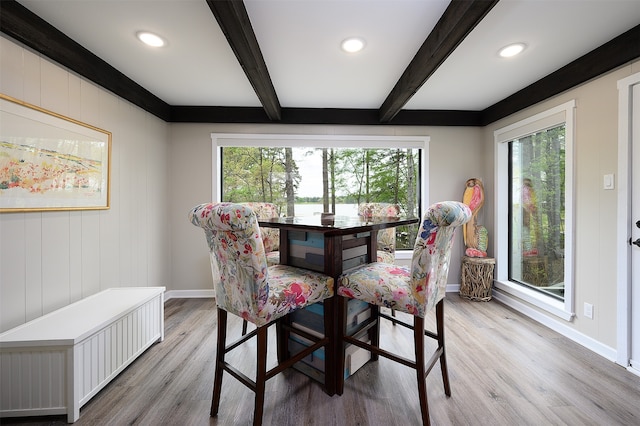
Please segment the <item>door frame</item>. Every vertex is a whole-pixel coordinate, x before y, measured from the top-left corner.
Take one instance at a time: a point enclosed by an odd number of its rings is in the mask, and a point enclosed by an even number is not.
[[[617,260],[617,351],[616,362],[636,374],[640,372],[630,368],[631,350],[631,289],[632,285],[631,262],[631,247],[629,240],[631,233],[631,200],[632,182],[631,167],[632,157],[631,120],[632,86],[640,83],[640,73],[636,73],[618,81],[618,181],[617,204],[617,245],[618,249]],[[634,131],[640,132],[640,128]]]

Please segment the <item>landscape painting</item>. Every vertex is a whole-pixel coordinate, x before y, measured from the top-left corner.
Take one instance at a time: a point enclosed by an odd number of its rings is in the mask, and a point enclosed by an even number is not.
[[[0,94],[0,212],[60,210],[109,209],[109,177],[111,142],[111,134],[106,131]]]

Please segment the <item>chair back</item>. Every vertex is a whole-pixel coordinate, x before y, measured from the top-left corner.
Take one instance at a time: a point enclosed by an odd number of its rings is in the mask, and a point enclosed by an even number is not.
[[[224,202],[202,204],[195,207],[189,212],[189,219],[193,225],[203,228],[209,246],[212,262],[217,262],[212,266],[217,267],[220,280],[213,280],[217,306],[252,322],[256,322],[269,297],[268,270],[263,243],[255,212],[249,206]]]
[[[399,217],[400,213],[400,205],[389,203],[363,203],[358,205],[358,215],[365,219],[376,217]],[[377,250],[389,253],[395,257],[396,241],[395,228],[391,227],[378,231],[377,236]]]
[[[279,216],[277,207],[275,204],[266,202],[246,202],[242,204],[252,208],[258,219],[265,219],[276,218]],[[274,228],[260,227],[264,246],[266,254],[267,253],[279,250],[279,230]]]
[[[423,217],[420,229],[416,238],[411,266],[411,289],[417,302],[417,309],[422,311],[414,314],[423,318],[445,295],[448,273],[450,264],[451,250],[456,229],[471,219],[472,214],[468,206],[463,203],[454,201],[445,201],[431,205]]]

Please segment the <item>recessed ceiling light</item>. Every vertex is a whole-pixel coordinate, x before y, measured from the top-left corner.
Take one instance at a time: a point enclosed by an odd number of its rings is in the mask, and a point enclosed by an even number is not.
[[[360,51],[364,48],[365,44],[364,39],[352,37],[344,40],[341,44],[342,50],[348,53],[355,53]]]
[[[150,32],[144,31],[140,31],[136,33],[137,38],[145,44],[149,46],[156,47],[161,47],[166,44],[164,39],[157,35]]]
[[[527,46],[523,43],[515,43],[504,47],[499,51],[499,55],[502,57],[507,58],[515,56],[522,52],[525,48]]]

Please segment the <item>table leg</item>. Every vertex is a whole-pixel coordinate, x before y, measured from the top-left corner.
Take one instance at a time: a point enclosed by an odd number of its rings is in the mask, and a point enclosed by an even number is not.
[[[332,397],[336,392],[336,375],[335,370],[339,362],[337,346],[339,346],[336,332],[336,328],[338,321],[336,321],[336,305],[338,296],[334,296],[324,300],[324,319],[325,335],[329,340],[329,342],[325,348],[325,373],[324,377],[325,385],[325,392]]]

